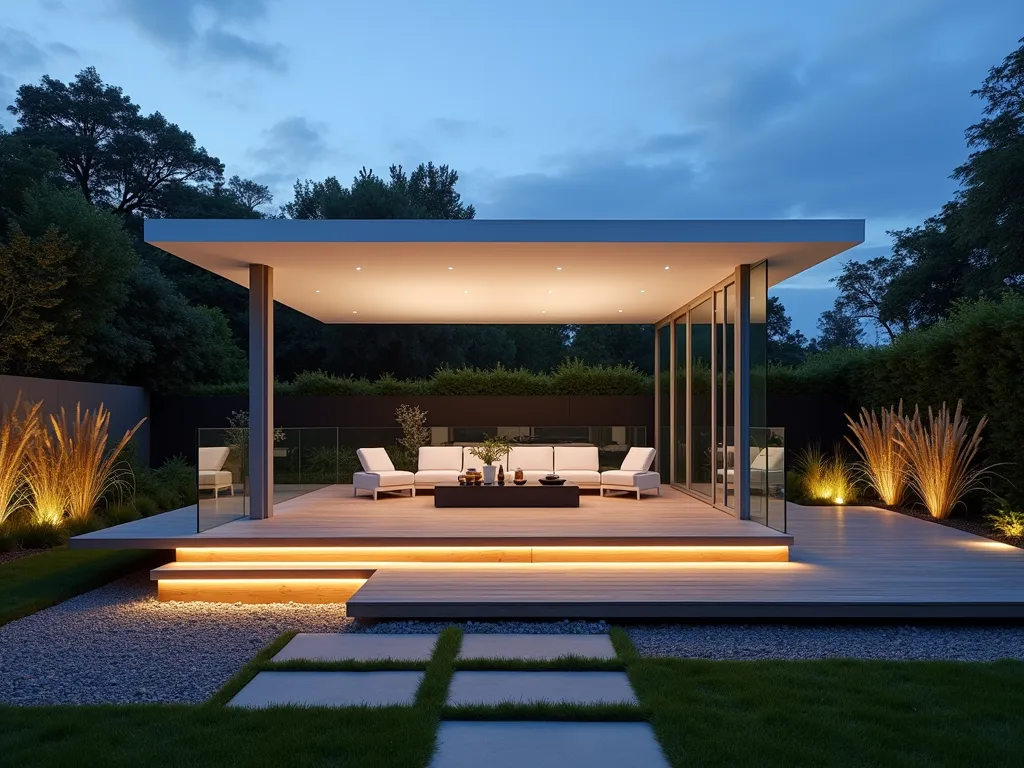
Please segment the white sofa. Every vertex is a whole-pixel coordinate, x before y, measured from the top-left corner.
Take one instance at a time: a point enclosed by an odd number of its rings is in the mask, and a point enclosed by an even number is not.
[[[601,488],[601,478],[598,447],[594,446],[578,446],[556,445],[553,450],[554,473],[568,482],[575,484],[582,488]]]
[[[617,470],[609,470],[601,473],[601,496],[608,490],[635,492],[639,501],[642,491],[656,489],[659,496],[661,492],[660,473],[650,470],[656,453],[654,448],[632,447],[627,453],[623,460],[621,467]]]
[[[199,447],[198,452],[198,491],[213,491],[214,498],[217,498],[220,490],[230,490],[234,496],[233,477],[232,472],[222,469],[229,455],[229,447]]]
[[[396,470],[393,463],[384,448],[362,448],[357,451],[357,456],[364,471],[353,473],[353,496],[357,495],[359,490],[371,491],[375,501],[378,497],[378,492],[396,492],[409,489],[411,496],[415,496],[415,478],[412,472]]]
[[[507,464],[505,466],[506,474],[510,472],[514,473],[517,469],[522,469],[525,481],[535,483],[540,479],[554,472],[554,450],[552,446],[516,445],[509,451]]]
[[[415,487],[421,489],[432,489],[436,484],[457,483],[459,475],[465,470],[464,457],[465,452],[462,446],[426,446],[419,448],[418,457],[418,470],[415,474],[414,481]]]

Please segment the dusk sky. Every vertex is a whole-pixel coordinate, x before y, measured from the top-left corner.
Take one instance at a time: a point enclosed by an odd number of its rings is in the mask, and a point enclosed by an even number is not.
[[[9,105],[17,85],[48,75],[66,81],[90,64],[148,111],[161,111],[226,164],[226,171],[270,184],[277,204],[287,202],[294,179],[335,175],[346,184],[362,165],[384,174],[390,164],[447,163],[460,171],[460,190],[482,218],[709,218],[858,217],[867,219],[867,242],[851,254],[862,259],[888,251],[887,230],[918,224],[952,196],[951,170],[966,157],[963,130],[980,116],[980,103],[969,94],[1024,35],[1024,4],[1018,0],[630,0],[528,0],[507,4],[466,0],[351,2],[336,0],[8,0],[0,23],[0,100]],[[840,256],[776,288],[799,329],[813,336],[818,313],[831,307]],[[0,121],[11,129],[15,119],[5,111]]]

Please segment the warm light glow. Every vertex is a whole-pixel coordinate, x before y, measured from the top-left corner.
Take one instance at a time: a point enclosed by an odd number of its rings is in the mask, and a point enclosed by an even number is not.
[[[352,314],[356,314],[358,313],[355,309],[354,311],[353,309]]]
[[[844,504],[844,497],[840,496],[836,496],[834,499],[834,503],[840,505]]]
[[[319,294],[320,292],[320,291],[318,288],[315,292],[315,293]]]
[[[542,310],[541,312],[542,314],[546,314],[546,310]]]
[[[454,269],[452,266],[448,266],[447,269],[450,271]]]
[[[355,266],[356,271],[361,271],[361,266],[357,266],[356,268]]]
[[[241,568],[275,564],[292,568],[307,566],[325,566],[372,569],[386,563],[388,568],[435,566],[441,568],[529,566],[546,566],[591,563],[602,567],[619,565],[638,566],[687,566],[704,562],[734,563],[739,562],[777,562],[789,560],[788,545],[771,544],[767,545],[677,546],[597,546],[543,547],[516,546],[470,547],[392,546],[370,547],[193,547],[176,549],[177,561],[183,563],[202,563],[213,569]]]
[[[645,293],[645,291],[646,290],[642,289],[641,288],[640,293]]]
[[[557,271],[561,271],[562,269],[562,267],[561,266],[557,266],[556,269]]]
[[[664,268],[665,270],[669,270],[670,268],[669,266],[665,266]]]

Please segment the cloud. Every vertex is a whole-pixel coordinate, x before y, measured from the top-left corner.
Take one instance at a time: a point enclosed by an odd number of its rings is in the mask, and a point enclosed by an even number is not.
[[[43,47],[31,36],[20,30],[5,26],[0,26],[0,125],[8,128],[13,126],[15,121],[13,117],[6,109],[7,105],[13,104],[19,81],[33,80],[39,77],[45,69],[48,57]]]
[[[234,25],[245,25],[265,18],[269,0],[179,0],[156,2],[149,0],[116,0],[116,6],[126,18],[155,40],[179,53],[227,62],[255,65],[274,71],[284,71],[287,67],[285,46],[262,42],[242,35],[229,28]]]
[[[251,176],[256,180],[271,187],[276,199],[285,200],[289,198],[292,184],[298,179],[304,178],[321,165],[339,160],[346,155],[331,148],[327,141],[328,125],[314,122],[306,118],[296,116],[280,120],[263,131],[261,144],[249,150],[247,154],[258,168]]]
[[[504,130],[496,126],[477,121],[447,118],[436,118],[428,123],[428,131],[437,135],[437,137],[446,140],[461,141],[481,139],[492,140],[504,138],[506,134]]]
[[[980,104],[969,96],[989,68],[1015,47],[1006,30],[1014,19],[1024,20],[1024,13],[1009,2],[993,2],[1003,11],[980,19],[973,9],[952,2],[908,3],[889,13],[880,1],[861,5],[856,23],[844,20],[814,46],[780,44],[774,35],[743,35],[662,63],[663,98],[676,101],[676,128],[594,153],[565,152],[543,171],[489,179],[473,178],[482,198],[477,206],[482,216],[505,217],[590,218],[844,216],[893,219],[921,217],[938,208],[955,190],[947,175],[967,156],[962,131],[980,116]],[[946,43],[955,30],[957,45]]]

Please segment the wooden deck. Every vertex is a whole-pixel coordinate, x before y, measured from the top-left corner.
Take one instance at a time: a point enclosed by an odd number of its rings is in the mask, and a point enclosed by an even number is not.
[[[812,619],[1024,618],[1024,552],[968,533],[872,507],[810,508],[789,504],[789,536],[750,522],[736,520],[668,487],[663,496],[608,498],[586,493],[579,509],[515,510],[434,509],[431,497],[352,499],[350,486],[332,486],[277,505],[275,517],[265,521],[238,520],[195,534],[195,509],[185,509],[74,538],[72,548],[176,548],[178,561],[153,572],[164,598],[197,599],[195,589],[210,588],[208,599],[234,599],[217,580],[237,581],[246,588],[245,598],[346,601],[348,615],[365,618],[537,618]]]
[[[789,563],[747,563],[616,564],[612,566],[513,566],[499,570],[464,566],[456,570],[412,568],[379,571],[348,602],[349,615],[366,618],[544,617],[730,619],[764,618],[791,619],[1024,618],[1024,551],[947,527],[874,508],[809,508],[790,504],[790,531],[795,535]]]
[[[434,509],[432,495],[382,497],[376,501],[368,496],[353,497],[351,486],[337,484],[276,504],[274,517],[267,520],[236,519],[197,534],[195,506],[75,537],[71,542],[71,548],[137,548],[160,549],[204,547],[373,547],[392,546],[445,547],[620,546],[787,546],[793,538],[750,521],[739,521],[689,496],[665,486],[661,496],[646,495],[639,501],[630,494],[600,497],[596,491],[583,493],[579,508],[495,509]],[[227,496],[225,504],[236,503]]]

